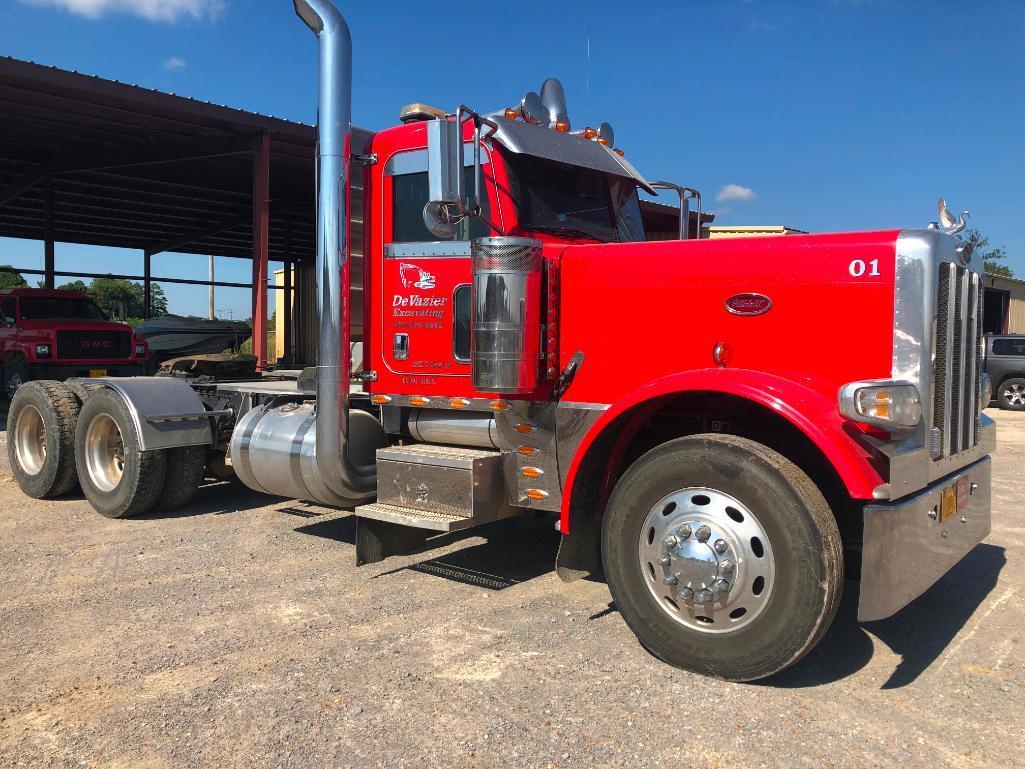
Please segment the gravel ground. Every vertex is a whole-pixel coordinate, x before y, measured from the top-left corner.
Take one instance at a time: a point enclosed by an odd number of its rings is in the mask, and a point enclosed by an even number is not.
[[[0,483],[0,766],[44,767],[530,767],[1025,766],[1024,549],[1025,415],[991,411],[1000,422],[992,535],[928,593],[890,620],[858,626],[850,589],[836,622],[820,646],[792,670],[760,684],[732,685],[671,669],[643,652],[612,605],[605,585],[586,581],[563,585],[552,570],[558,540],[549,520],[515,519],[446,540],[442,549],[355,569],[352,518],[343,512],[261,497],[232,484],[210,487],[186,514],[121,521],[102,519],[80,498],[41,503],[24,497],[10,479]]]

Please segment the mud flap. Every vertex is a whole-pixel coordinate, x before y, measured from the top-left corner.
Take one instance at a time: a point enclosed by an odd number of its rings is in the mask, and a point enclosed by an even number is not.
[[[357,566],[372,564],[396,555],[408,555],[423,549],[429,536],[438,534],[437,532],[388,522],[364,518],[356,518],[356,546]]]

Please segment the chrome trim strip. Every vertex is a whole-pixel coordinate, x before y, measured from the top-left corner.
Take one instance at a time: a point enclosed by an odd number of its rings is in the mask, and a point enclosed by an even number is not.
[[[603,411],[610,408],[612,404],[607,404],[584,402],[560,401],[557,407],[564,409]]]
[[[385,259],[406,258],[446,258],[463,257],[470,258],[470,241],[436,241],[434,242],[410,243],[392,243],[384,245],[384,255]]]

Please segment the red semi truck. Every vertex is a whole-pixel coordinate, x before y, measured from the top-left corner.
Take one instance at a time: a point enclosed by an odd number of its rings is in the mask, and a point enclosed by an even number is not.
[[[269,494],[355,508],[359,564],[424,547],[432,537],[525,512],[550,514],[562,538],[556,566],[563,579],[602,574],[623,617],[646,648],[673,665],[734,680],[763,678],[794,663],[823,636],[836,610],[846,576],[859,578],[859,618],[872,621],[893,614],[926,590],[989,533],[991,452],[995,445],[995,425],[980,411],[981,265],[957,234],[963,226],[941,205],[941,221],[921,229],[708,241],[699,239],[645,242],[637,193],[664,184],[647,181],[616,148],[611,126],[573,128],[559,82],[550,80],[515,106],[486,114],[461,106],[453,113],[415,104],[402,111],[403,124],[374,133],[350,127],[351,41],[345,20],[328,0],[294,0],[298,14],[319,38],[318,362],[293,383],[187,382],[179,379],[129,378],[23,388],[12,406],[8,433],[15,473],[28,493],[53,497],[78,482],[97,511],[116,518],[185,502],[200,480],[204,459],[232,467],[244,484]],[[355,340],[362,341],[362,360],[351,359]],[[681,204],[694,193],[680,186]]]
[[[144,340],[136,336],[128,325],[110,321],[95,301],[80,292],[26,288],[0,289],[0,369],[2,373],[3,393],[9,400],[23,383],[32,380],[64,380],[75,377],[136,376],[144,373],[149,348]]]

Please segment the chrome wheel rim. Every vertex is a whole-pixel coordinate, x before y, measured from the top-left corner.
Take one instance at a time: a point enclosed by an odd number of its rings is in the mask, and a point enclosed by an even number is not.
[[[89,476],[95,486],[102,491],[107,492],[113,491],[119,484],[123,476],[125,466],[123,437],[115,421],[108,414],[98,414],[92,419],[87,428],[85,439],[85,458]]]
[[[648,513],[641,529],[638,544],[639,563],[646,586],[662,610],[675,621],[694,631],[713,634],[737,631],[754,621],[767,605],[774,583],[774,562],[770,541],[762,525],[747,507],[730,495],[708,488],[694,487],[676,491],[662,498]]]
[[[1025,385],[1016,384],[1008,385],[1004,390],[1004,399],[1007,404],[1014,406],[1018,406],[1025,405]]]
[[[19,415],[15,429],[15,448],[19,465],[28,475],[36,475],[40,473],[44,465],[46,456],[46,429],[41,413],[33,406],[26,406]]]

